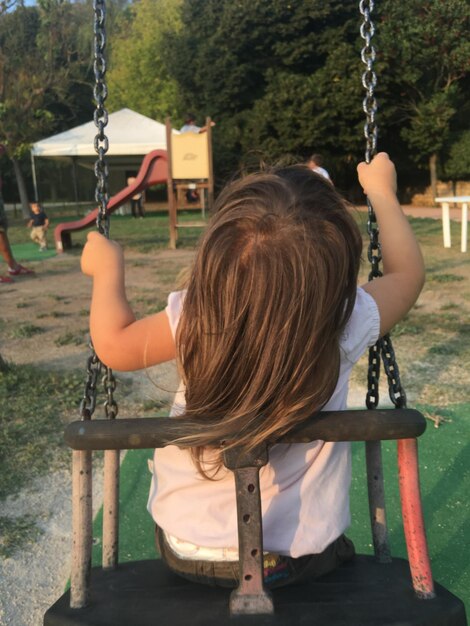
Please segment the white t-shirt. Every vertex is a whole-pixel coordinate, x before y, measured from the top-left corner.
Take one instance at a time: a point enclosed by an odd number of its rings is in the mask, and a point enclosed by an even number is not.
[[[351,478],[351,460],[350,443],[316,441],[308,444],[278,444],[270,448],[269,463],[260,470],[264,550],[294,557],[321,552],[344,532],[350,523],[349,500],[349,489]],[[164,530],[173,536],[196,545],[213,548],[236,548],[238,544],[236,503],[233,472],[222,470],[220,480],[208,481],[198,473],[188,451],[172,446],[155,450],[152,482],[149,496],[148,509],[156,523]],[[349,376],[352,368],[367,347],[372,345],[378,340],[380,323],[378,308],[373,298],[362,289],[358,287],[355,307],[340,341],[341,362],[339,378],[333,394],[324,410],[340,410],[346,408]],[[175,335],[182,308],[185,292],[172,292],[169,297],[166,310],[172,331]],[[172,411],[173,416],[184,408],[184,388],[180,385]]]
[[[311,170],[321,175],[325,178],[329,180],[331,180],[328,172],[327,171],[327,170],[320,166],[316,166]]]
[[[194,124],[186,124],[181,127],[180,132],[183,133],[190,132],[195,133],[199,133],[201,129],[202,128]]]

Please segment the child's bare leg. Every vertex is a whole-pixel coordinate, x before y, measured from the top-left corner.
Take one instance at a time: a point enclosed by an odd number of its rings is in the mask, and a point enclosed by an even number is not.
[[[6,232],[0,230],[0,253],[10,268],[15,268],[16,264]]]

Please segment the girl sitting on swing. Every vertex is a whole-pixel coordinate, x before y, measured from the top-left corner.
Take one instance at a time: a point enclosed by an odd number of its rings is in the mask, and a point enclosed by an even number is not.
[[[303,164],[251,175],[228,185],[218,198],[213,215],[199,245],[186,290],[170,293],[166,310],[137,321],[125,293],[123,253],[119,245],[97,233],[90,233],[81,259],[83,273],[93,277],[90,329],[95,349],[102,362],[117,370],[137,370],[176,358],[182,380],[171,414],[202,420],[207,427],[202,435],[177,441],[193,447],[186,449],[173,445],[155,451],[148,507],[157,526],[157,546],[169,568],[192,581],[235,587],[238,579],[237,517],[233,474],[221,465],[221,450],[210,443],[217,441],[249,448],[282,435],[317,411],[346,409],[348,381],[352,368],[364,351],[405,316],[417,299],[424,281],[424,265],[418,244],[397,200],[395,167],[384,152],[368,163],[358,165],[359,181],[374,207],[380,230],[385,275],[357,288],[362,246],[361,235],[345,201],[329,182]],[[265,582],[270,588],[322,576],[355,555],[353,544],[343,535],[350,522],[348,494],[351,476],[350,444],[318,442],[271,447],[269,464],[260,470],[262,504]]]

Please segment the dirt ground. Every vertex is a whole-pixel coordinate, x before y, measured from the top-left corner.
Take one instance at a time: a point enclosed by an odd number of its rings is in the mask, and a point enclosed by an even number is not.
[[[87,360],[91,353],[89,347],[88,320],[91,289],[91,280],[80,272],[80,257],[76,254],[61,254],[40,262],[26,264],[36,272],[34,276],[17,277],[12,285],[2,284],[0,294],[1,300],[0,353],[5,360],[20,364],[30,364],[48,370],[82,370],[85,383]],[[154,294],[167,293],[174,288],[174,281],[180,269],[188,265],[193,253],[187,250],[161,250],[152,255],[145,255],[132,250],[126,250],[126,281],[129,285],[128,294],[138,316],[153,312],[165,306],[165,299]],[[145,372],[129,373],[120,373],[118,379],[124,383],[116,393],[120,416],[129,417],[145,402],[166,403],[170,404],[177,387],[176,374],[173,365],[163,365]]]
[[[3,324],[1,331],[1,353],[4,358],[19,364],[33,364],[51,369],[74,368],[84,368],[87,354],[86,345],[89,303],[92,281],[80,272],[78,254],[61,254],[43,261],[28,264],[36,273],[34,277],[26,276],[17,278],[13,284],[0,284],[1,317]],[[194,252],[188,250],[159,250],[153,255],[143,254],[130,249],[126,253],[126,280],[129,298],[135,306],[137,314],[144,314],[156,309],[157,305],[164,306],[165,302],[155,296],[155,291],[167,293],[173,289],[178,272],[189,264]],[[414,216],[440,218],[442,211],[438,208],[404,207],[406,214]],[[458,221],[461,216],[460,209],[451,209],[451,219]],[[40,332],[28,331],[27,324],[38,327]],[[5,273],[5,268],[0,266],[0,272]],[[454,242],[454,249],[461,242]]]

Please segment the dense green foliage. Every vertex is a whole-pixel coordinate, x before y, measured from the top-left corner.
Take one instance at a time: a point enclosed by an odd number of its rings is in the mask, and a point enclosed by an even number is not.
[[[464,179],[468,177],[470,170],[470,129],[456,134],[452,137],[444,163],[441,175],[443,179],[457,180]]]
[[[436,177],[435,166],[439,154],[444,158],[453,137],[451,132],[468,125],[464,120],[470,113],[468,94],[470,67],[470,42],[468,38],[470,27],[469,3],[465,0],[452,0],[445,2],[434,0],[424,3],[419,0],[410,0],[398,3],[393,0],[384,0],[380,5],[381,19],[378,26],[378,43],[384,65],[385,89],[383,97],[389,116],[389,128],[403,139],[414,161],[419,164],[431,164],[431,180]],[[470,170],[461,173],[467,178],[470,174]]]
[[[127,107],[154,119],[163,120],[167,115],[174,116],[177,110],[178,99],[176,82],[164,65],[165,50],[164,43],[165,34],[169,32],[177,33],[180,26],[180,0],[142,0],[137,4],[133,5],[127,10],[121,13],[117,26],[116,36],[113,40],[113,51],[108,79],[109,91],[109,107],[113,110]]]
[[[31,144],[42,138],[90,120],[93,112],[93,56],[92,1],[88,0],[81,2],[73,2],[66,0],[38,0],[35,6],[27,6],[18,1],[14,11],[0,12],[0,143],[5,145],[9,164],[4,156],[0,165],[11,190],[9,170],[13,164],[23,207],[27,211],[28,199],[23,177],[30,167],[29,151]],[[115,5],[120,6],[124,0],[109,0],[111,24],[113,19]]]
[[[124,87],[131,103],[136,101],[136,91],[145,107],[147,84],[156,106],[167,102],[167,113],[194,111],[201,123],[208,114],[218,122],[214,138],[217,171],[224,177],[234,169],[264,160],[272,161],[289,155],[296,160],[304,158],[313,151],[323,152],[336,180],[346,186],[354,175],[353,163],[360,159],[364,149],[361,75],[364,67],[359,56],[363,43],[359,33],[360,17],[356,2],[339,0],[291,2],[283,0],[240,0],[235,3],[224,0],[182,0],[180,20],[168,21],[163,10],[153,24],[145,2],[134,3],[134,28],[146,21],[140,40],[130,33],[118,43],[124,50],[126,40],[129,58],[137,48],[142,50],[145,33],[155,32],[153,54],[155,63],[139,86],[137,82],[142,60],[135,64],[133,80]],[[380,148],[389,150],[408,170],[427,166],[440,154],[443,166],[455,137],[465,126],[470,63],[468,3],[464,0],[422,2],[415,0],[397,3],[392,0],[382,0],[373,15],[377,30],[374,41],[377,53]],[[159,76],[171,75],[172,99],[158,89]],[[470,171],[461,169],[458,176],[469,177]],[[456,170],[447,166],[448,177]],[[174,82],[179,86],[175,100]]]
[[[234,3],[225,0],[200,3],[195,0],[186,0],[183,4],[183,28],[169,45],[168,62],[180,85],[183,103],[202,117],[208,113],[217,120],[216,152],[228,169],[241,165],[239,157],[254,154],[270,161],[288,154],[304,159],[313,151],[325,152],[336,159],[347,159],[351,148],[357,152],[361,142],[360,133],[354,131],[361,119],[361,109],[351,107],[351,101],[360,102],[361,94],[359,54],[355,48],[357,37],[357,13],[354,3],[331,0],[324,2],[246,1]],[[343,145],[338,144],[338,135],[345,129]]]
[[[91,100],[90,77],[87,73],[90,66],[90,53],[91,35],[84,40],[79,36],[80,26],[86,24],[87,17],[85,5],[74,5],[56,0],[41,0],[37,7],[19,7],[16,11],[2,15],[0,21],[0,50],[1,57],[0,86],[1,98],[0,121],[0,135],[9,155],[18,158],[29,149],[29,143],[43,133],[54,131],[61,125],[57,120],[77,117],[79,111]]]
[[[205,0],[108,0],[109,111],[127,107],[162,121],[169,114],[177,127],[188,111],[194,112],[200,124],[208,114],[217,122],[214,137],[215,164],[219,182],[237,169],[282,158],[305,159],[311,152],[322,152],[335,181],[345,190],[355,178],[355,165],[364,152],[362,100],[365,92],[360,80],[364,67],[359,54],[363,45],[359,32],[361,20],[356,0]],[[377,51],[379,148],[388,150],[399,165],[402,182],[425,180],[428,167],[434,179],[437,166],[446,179],[470,178],[467,160],[454,156],[461,153],[469,114],[470,56],[468,0],[402,0],[380,0],[371,14],[377,29],[373,42]],[[91,0],[39,0],[37,7],[25,7],[18,3],[15,10],[0,15],[1,73],[0,142],[8,140],[10,156],[20,154],[47,132],[59,131],[91,118],[91,59],[92,17]],[[12,71],[19,77],[12,81]]]
[[[29,154],[30,144],[41,137],[60,129],[62,123],[78,119],[81,111],[90,110],[91,93],[90,80],[90,49],[91,37],[82,38],[84,31],[79,28],[87,19],[85,5],[67,3],[60,0],[40,0],[37,6],[26,7],[20,4],[16,10],[0,15],[0,141],[6,148],[6,152],[13,164],[24,213],[28,212],[28,200],[20,160]]]

